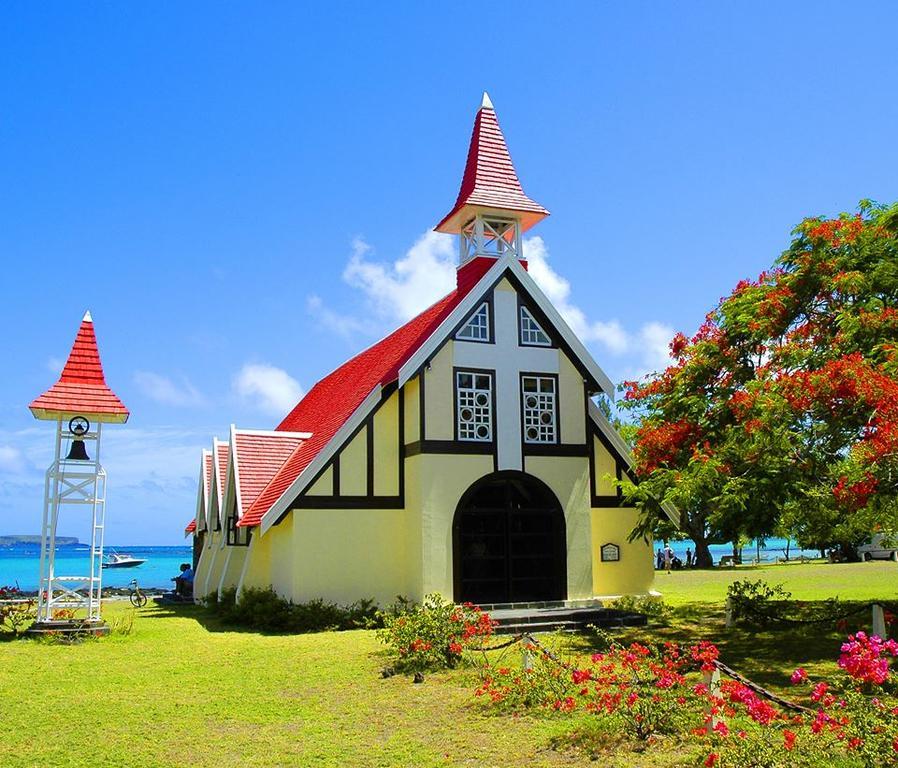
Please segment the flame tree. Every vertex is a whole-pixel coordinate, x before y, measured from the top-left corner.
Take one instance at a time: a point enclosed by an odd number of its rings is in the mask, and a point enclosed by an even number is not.
[[[670,345],[674,365],[639,382],[626,382],[624,406],[632,411],[638,424],[634,448],[639,486],[624,482],[624,493],[642,512],[634,537],[663,532],[662,500],[675,504],[681,510],[683,531],[695,541],[698,565],[710,565],[708,542],[740,536],[763,537],[782,529],[792,532],[804,546],[853,545],[878,526],[894,528],[898,477],[898,205],[884,206],[862,200],[857,214],[806,219],[794,231],[790,248],[755,281],[743,280],[717,306],[692,338],[677,333]]]

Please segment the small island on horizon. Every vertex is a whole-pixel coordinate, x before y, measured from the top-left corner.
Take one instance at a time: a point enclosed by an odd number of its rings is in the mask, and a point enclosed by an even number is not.
[[[41,542],[41,535],[5,535],[0,537],[0,548],[11,548],[19,546],[40,546]],[[75,546],[80,543],[78,537],[56,536],[56,543],[57,547]]]

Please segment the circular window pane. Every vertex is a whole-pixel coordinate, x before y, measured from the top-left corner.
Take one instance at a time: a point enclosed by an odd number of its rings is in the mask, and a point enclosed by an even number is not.
[[[546,425],[551,424],[552,420],[552,415],[548,412],[543,412],[540,417],[541,422]]]
[[[536,439],[538,436],[538,430],[534,427],[528,427],[527,432],[528,438],[532,439]]]
[[[526,406],[529,408],[537,408],[537,398],[533,396],[528,396],[526,399]]]
[[[463,408],[461,411],[461,419],[466,422],[472,421],[473,417],[473,411],[469,408]]]
[[[484,425],[478,425],[476,432],[478,437],[484,439],[488,438],[489,434],[488,428]]]
[[[488,403],[488,396],[484,393],[478,393],[476,397],[475,401],[478,406],[486,406]]]

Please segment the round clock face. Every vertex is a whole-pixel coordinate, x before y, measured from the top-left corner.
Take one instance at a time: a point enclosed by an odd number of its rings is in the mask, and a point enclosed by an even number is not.
[[[71,433],[77,437],[82,436],[88,432],[90,428],[90,423],[87,418],[80,416],[76,416],[71,419],[68,426]]]

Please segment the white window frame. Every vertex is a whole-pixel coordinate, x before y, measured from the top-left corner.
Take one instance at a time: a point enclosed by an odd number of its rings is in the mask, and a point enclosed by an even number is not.
[[[456,438],[462,442],[478,442],[487,443],[492,442],[494,433],[493,414],[494,375],[490,371],[455,369],[455,400]],[[470,376],[472,386],[464,387],[461,382],[463,376]]]
[[[456,334],[455,339],[462,341],[466,341],[478,343],[492,343],[491,326],[490,301],[484,301],[470,317]],[[481,335],[463,335],[470,330]]]
[[[550,337],[536,320],[526,306],[521,303],[519,313],[519,337],[521,345],[526,346],[533,346],[550,347],[553,345]],[[544,341],[532,338],[528,338],[528,334],[535,336],[538,334],[542,334]],[[533,327],[528,327],[531,323]]]
[[[554,376],[526,373],[521,375],[521,404],[523,442],[527,444],[558,444],[558,379]],[[534,389],[526,389],[528,381],[533,384]],[[531,434],[534,429],[537,435]]]

